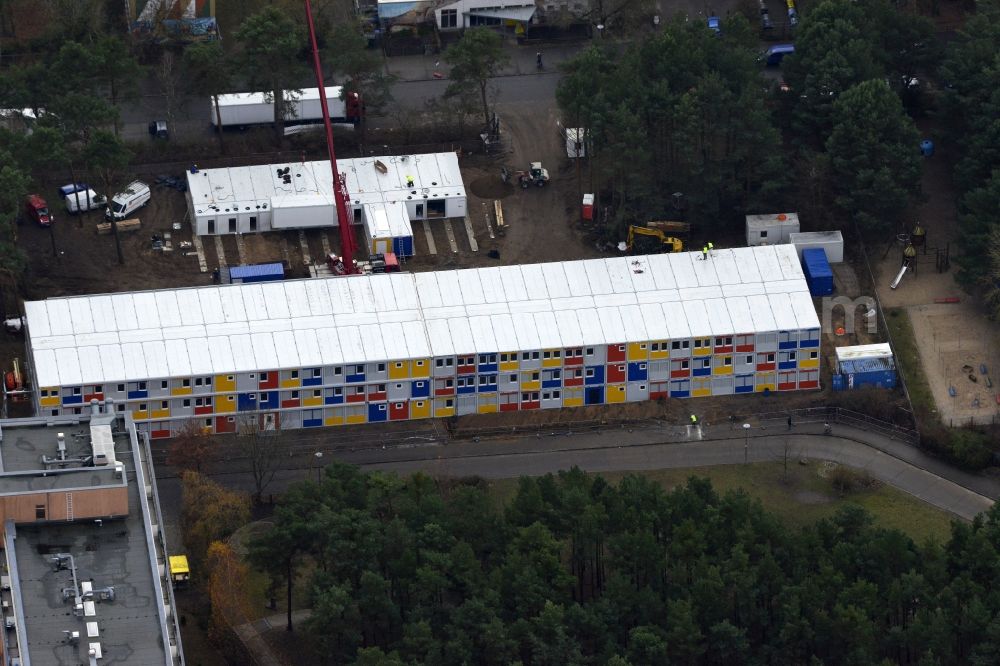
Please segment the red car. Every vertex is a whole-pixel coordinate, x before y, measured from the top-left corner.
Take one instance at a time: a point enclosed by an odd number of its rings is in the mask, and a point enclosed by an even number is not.
[[[25,214],[27,218],[34,221],[43,227],[49,227],[54,221],[49,211],[46,201],[40,196],[36,194],[32,194],[26,198],[25,209]]]

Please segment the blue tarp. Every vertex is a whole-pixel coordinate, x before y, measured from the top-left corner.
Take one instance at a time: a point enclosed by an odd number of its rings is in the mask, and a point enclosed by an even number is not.
[[[284,279],[284,268],[282,263],[270,263],[268,264],[260,264],[231,267],[229,270],[230,279],[232,283],[246,283],[279,280]]]

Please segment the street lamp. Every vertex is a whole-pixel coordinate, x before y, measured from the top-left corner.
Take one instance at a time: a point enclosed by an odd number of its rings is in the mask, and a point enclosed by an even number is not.
[[[323,452],[318,451],[314,453],[314,455],[317,461],[317,468],[316,466],[317,474],[317,483],[319,484],[321,480],[322,460],[323,456]]]
[[[748,423],[744,423],[742,427],[743,427],[745,433],[744,456],[744,463],[747,464],[748,463],[748,459],[749,441],[751,425]]]

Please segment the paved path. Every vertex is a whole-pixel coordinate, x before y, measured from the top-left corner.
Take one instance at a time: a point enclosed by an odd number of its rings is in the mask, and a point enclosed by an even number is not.
[[[275,654],[261,635],[274,628],[285,628],[287,624],[287,615],[284,613],[270,616],[238,626],[234,630],[258,666],[281,666],[285,663]],[[300,609],[292,612],[293,626],[298,626],[311,615],[311,609]]]

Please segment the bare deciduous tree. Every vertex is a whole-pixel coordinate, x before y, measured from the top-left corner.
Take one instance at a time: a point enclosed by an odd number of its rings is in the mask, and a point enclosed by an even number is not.
[[[240,417],[236,440],[237,450],[249,461],[254,484],[253,500],[256,504],[260,502],[264,492],[273,480],[282,460],[287,458],[289,447],[283,433],[276,425],[272,427],[263,415],[252,414]]]

